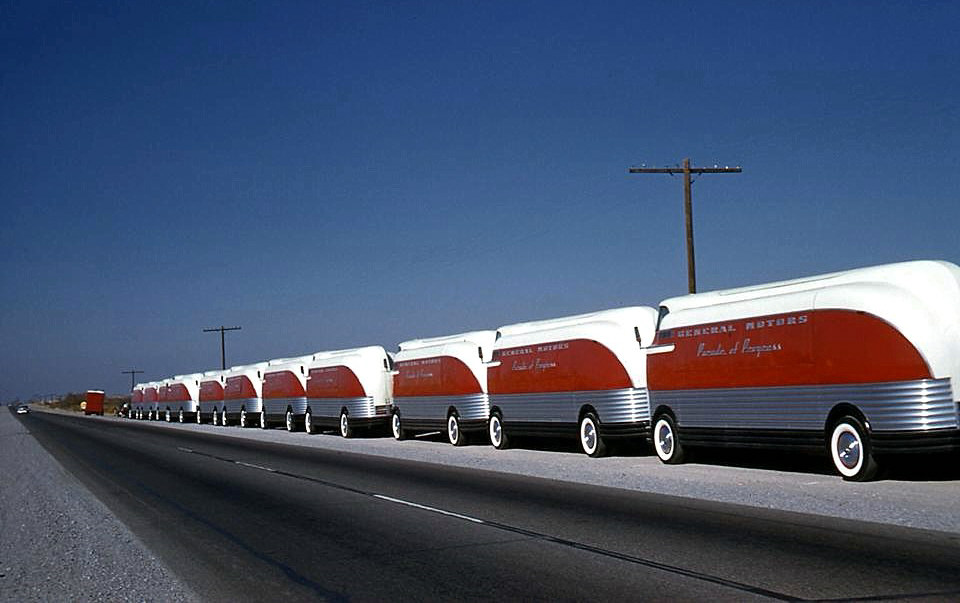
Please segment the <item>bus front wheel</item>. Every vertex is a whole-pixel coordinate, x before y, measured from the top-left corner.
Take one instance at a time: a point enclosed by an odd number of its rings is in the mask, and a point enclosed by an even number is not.
[[[868,433],[863,423],[857,418],[850,416],[844,416],[835,423],[828,443],[830,455],[836,469],[846,481],[870,481],[878,474],[878,466],[872,454],[872,449]]]
[[[657,455],[663,463],[670,464],[681,464],[684,460],[684,451],[678,436],[676,426],[672,416],[665,414],[658,416],[655,421],[652,435],[654,449]]]

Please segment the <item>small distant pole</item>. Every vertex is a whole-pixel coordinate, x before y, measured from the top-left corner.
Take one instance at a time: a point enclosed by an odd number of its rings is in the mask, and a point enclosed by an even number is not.
[[[688,274],[688,285],[689,293],[696,293],[696,275],[695,264],[692,207],[691,174],[722,173],[741,173],[743,169],[739,167],[690,167],[690,160],[687,158],[683,160],[682,167],[674,168],[629,168],[628,172],[632,174],[637,173],[653,173],[684,174],[684,205]]]
[[[135,378],[136,374],[141,374],[145,372],[141,370],[131,369],[132,370],[121,371],[122,374],[131,374],[131,393],[135,386]]]
[[[225,370],[226,366],[225,359],[225,332],[228,331],[241,330],[241,326],[227,327],[222,325],[219,327],[209,328],[203,329],[203,332],[215,332],[219,331],[221,335],[221,362],[222,370]]]

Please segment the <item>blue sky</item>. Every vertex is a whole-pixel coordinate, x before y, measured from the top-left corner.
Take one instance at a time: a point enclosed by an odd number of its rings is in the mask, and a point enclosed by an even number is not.
[[[228,363],[237,364],[322,350],[398,341],[625,305],[651,304],[686,291],[681,178],[627,173],[628,166],[671,166],[690,156],[695,165],[742,165],[743,174],[704,176],[693,183],[699,289],[724,288],[907,259],[959,259],[960,99],[960,10],[954,2],[125,2],[5,2],[0,27],[0,193],[5,217],[0,223],[0,399],[100,388],[119,393],[130,386],[122,370],[136,366],[152,379],[219,366],[219,336],[202,333],[204,327],[242,325],[227,341]]]

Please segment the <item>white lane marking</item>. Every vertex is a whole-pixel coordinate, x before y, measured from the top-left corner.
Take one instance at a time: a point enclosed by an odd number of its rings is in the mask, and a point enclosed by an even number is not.
[[[236,464],[251,468],[262,470],[270,472],[276,472],[276,470],[268,467],[261,466],[256,464],[248,463],[240,461],[232,461]]]
[[[411,507],[433,512],[479,524],[487,524],[484,520],[437,508],[395,498],[379,494],[371,494],[372,497],[386,501],[404,505]]]
[[[357,492],[377,499],[398,504],[463,520],[482,525],[489,525],[484,520],[454,512],[409,501],[375,493],[369,493]],[[276,473],[276,469],[242,461],[226,459],[219,459],[239,465],[269,472]],[[178,447],[178,450],[189,453],[194,453],[196,452],[188,448]],[[327,484],[336,487],[340,487],[334,484]]]
[[[272,468],[259,465],[236,460],[224,459],[217,459],[222,460],[247,467],[270,472],[276,473],[278,471]],[[181,447],[177,447],[177,449],[183,452],[193,454],[197,452],[189,448]]]

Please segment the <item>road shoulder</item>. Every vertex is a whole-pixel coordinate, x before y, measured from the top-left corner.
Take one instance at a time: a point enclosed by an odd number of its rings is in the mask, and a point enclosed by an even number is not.
[[[104,600],[119,601],[198,601],[198,597],[185,585],[108,509],[92,493],[57,462],[33,437],[21,422],[10,413],[0,409],[0,454],[7,462],[0,485],[0,601]]]

